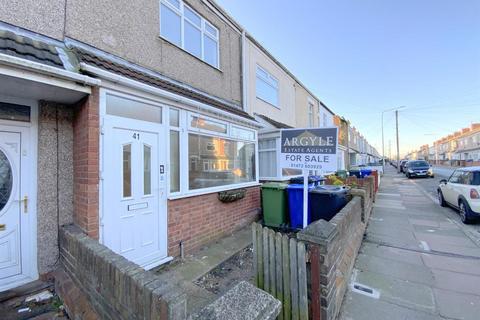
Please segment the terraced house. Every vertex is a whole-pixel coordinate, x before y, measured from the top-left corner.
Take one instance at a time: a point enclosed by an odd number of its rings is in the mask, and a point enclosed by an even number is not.
[[[3,1],[0,5],[0,209],[0,292],[46,275],[58,266],[59,255],[58,240],[60,226],[73,223],[91,238],[146,269],[153,268],[220,236],[246,225],[257,218],[260,208],[257,161],[257,129],[261,126],[244,109],[242,71],[242,29],[212,2],[199,0],[105,1],[73,1],[58,0],[45,3],[36,1]],[[241,188],[244,198],[231,203],[220,202],[218,192]]]
[[[244,69],[246,111],[258,121],[262,127],[259,131],[259,176],[261,180],[276,180],[281,181],[302,174],[300,170],[280,168],[280,130],[290,128],[317,128],[334,126],[334,113],[324,104],[296,77],[249,33],[245,33],[244,40]],[[339,153],[339,168],[343,167],[343,153]]]
[[[132,1],[55,0],[46,2],[6,0],[0,3],[0,293],[38,279],[48,278],[61,265],[89,297],[97,312],[121,319],[134,317],[155,318],[157,305],[164,316],[186,301],[142,271],[154,268],[251,223],[261,214],[259,180],[284,180],[300,172],[284,170],[278,166],[279,129],[295,127],[330,127],[336,125],[333,112],[212,0],[160,0]],[[119,283],[142,291],[133,298],[124,291],[117,292]],[[348,147],[343,146],[339,162],[342,170],[348,154]],[[345,120],[342,140],[348,144],[348,125]],[[144,300],[152,305],[147,317]]]

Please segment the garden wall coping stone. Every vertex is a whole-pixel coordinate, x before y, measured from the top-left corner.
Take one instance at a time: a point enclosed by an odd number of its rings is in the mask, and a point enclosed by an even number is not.
[[[281,311],[281,302],[269,294],[246,281],[242,281],[225,293],[211,304],[207,306],[197,313],[189,317],[189,320],[199,320],[203,319],[216,320],[275,320]]]

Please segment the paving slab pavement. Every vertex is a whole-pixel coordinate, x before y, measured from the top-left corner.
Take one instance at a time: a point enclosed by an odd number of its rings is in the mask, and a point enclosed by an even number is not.
[[[450,209],[442,208],[414,181],[406,179],[389,168],[384,175],[361,249],[356,261],[349,288],[344,299],[339,318],[344,320],[425,319],[455,319],[476,320],[480,319],[480,244],[472,235],[471,229],[458,223]],[[366,286],[373,289],[372,295],[360,292],[354,288],[354,284]]]

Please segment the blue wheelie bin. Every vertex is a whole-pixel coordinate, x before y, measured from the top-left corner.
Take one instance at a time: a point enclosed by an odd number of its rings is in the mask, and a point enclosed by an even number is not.
[[[366,169],[361,169],[360,172],[360,174],[362,178],[368,176],[370,176],[372,174],[372,170],[370,169],[368,169],[364,168]]]
[[[361,171],[358,169],[350,169],[349,174],[351,176],[357,176],[355,177],[360,178],[362,177],[361,175]]]
[[[324,185],[315,188],[309,191],[309,218],[310,222],[313,222],[322,219],[329,221],[346,205],[348,201],[347,198],[348,188],[341,186]]]
[[[313,175],[315,176],[311,176],[312,180],[314,181],[314,185],[316,186],[320,186],[324,184],[325,179],[321,176],[319,176]]]
[[[322,185],[325,179],[324,178],[320,176],[310,175],[308,178],[308,183],[313,185],[316,186]],[[304,178],[302,177],[295,177],[290,179],[290,183],[293,184],[302,184],[302,186],[304,182]]]
[[[287,186],[288,203],[290,219],[290,227],[292,228],[299,229],[303,228],[303,192],[304,184],[291,184]],[[314,184],[309,184],[308,189],[311,190],[314,188]]]

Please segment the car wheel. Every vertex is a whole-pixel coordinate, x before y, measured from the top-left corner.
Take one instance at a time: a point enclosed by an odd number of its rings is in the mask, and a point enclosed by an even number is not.
[[[429,176],[432,178],[434,178],[434,175]]]
[[[408,179],[411,179],[411,177],[409,173],[407,173],[406,176]]]
[[[461,220],[464,224],[468,224],[470,222],[469,215],[469,210],[468,204],[466,204],[462,199],[459,204],[459,211]]]
[[[444,199],[442,192],[439,189],[437,194],[438,198],[438,202],[441,207],[446,207],[447,205]]]

